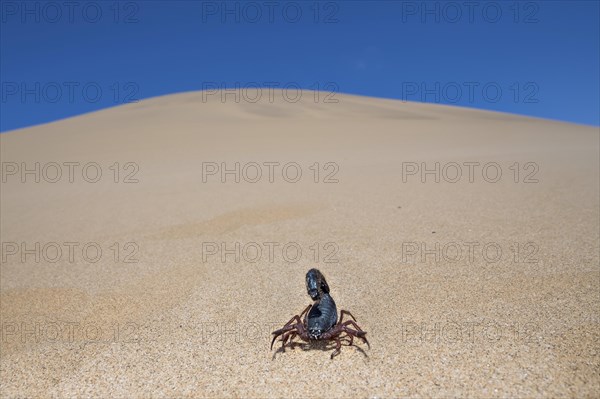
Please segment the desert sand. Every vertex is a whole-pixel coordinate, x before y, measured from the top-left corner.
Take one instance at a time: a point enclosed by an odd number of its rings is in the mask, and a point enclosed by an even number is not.
[[[337,103],[324,103],[325,96],[306,91],[299,102],[290,103],[276,90],[272,104],[266,96],[256,103],[194,92],[164,96],[0,135],[3,176],[1,195],[1,397],[292,397],[297,398],[390,397],[597,397],[600,391],[599,130],[593,127],[464,108],[336,94]],[[270,351],[271,333],[311,303],[304,285],[304,274],[314,266],[325,274],[339,309],[349,309],[367,333],[371,348],[357,341],[332,360],[333,344],[297,344],[282,351],[278,341]]]

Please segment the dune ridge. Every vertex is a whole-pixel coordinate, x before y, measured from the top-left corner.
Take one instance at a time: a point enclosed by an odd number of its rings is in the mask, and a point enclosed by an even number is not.
[[[2,397],[150,397],[306,397],[375,397],[428,396],[595,397],[600,391],[600,212],[600,136],[598,128],[472,109],[336,94],[337,103],[323,103],[326,93],[305,92],[299,102],[290,103],[276,90],[273,102],[220,101],[220,95],[192,92],[159,97],[0,135],[3,180],[0,201],[3,260],[0,266],[1,391]],[[327,278],[338,307],[350,310],[367,332],[371,347],[347,347],[331,362],[331,344],[269,351],[270,334],[311,303],[304,289],[304,275],[310,267],[318,267]],[[21,175],[23,165],[34,171],[38,162],[40,171]],[[435,169],[439,162],[438,173],[421,174],[423,168]],[[55,164],[63,176],[53,183]],[[63,256],[51,261],[57,245]],[[96,261],[93,248],[103,252]]]

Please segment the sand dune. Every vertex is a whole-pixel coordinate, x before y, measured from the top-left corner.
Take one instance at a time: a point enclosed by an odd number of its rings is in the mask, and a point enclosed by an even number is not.
[[[2,163],[1,217],[1,391],[3,397],[149,397],[394,397],[403,396],[540,397],[595,397],[600,391],[599,128],[484,111],[337,94],[338,103],[323,103],[325,93],[304,92],[301,101],[289,103],[276,91],[273,103],[264,98],[255,103],[195,92],[160,97],[0,135]],[[359,343],[330,360],[331,344],[269,350],[270,334],[311,303],[304,286],[304,273],[313,266],[325,273],[339,308],[350,310],[367,333],[372,348]]]

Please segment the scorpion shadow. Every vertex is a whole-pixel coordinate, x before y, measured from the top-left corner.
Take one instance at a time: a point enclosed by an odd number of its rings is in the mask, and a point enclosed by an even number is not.
[[[324,352],[329,352],[335,349],[335,342],[331,341],[327,342],[320,341],[302,342],[293,341],[287,343],[283,346],[279,346],[279,348],[273,353],[272,360],[275,360],[278,353],[284,353],[288,349],[294,350],[294,348],[299,347],[304,351],[317,350]],[[349,345],[349,340],[345,337],[342,341],[342,353],[344,347],[352,346],[353,347],[366,358],[368,358],[367,353],[360,347],[354,344]],[[338,356],[342,354],[340,353]]]

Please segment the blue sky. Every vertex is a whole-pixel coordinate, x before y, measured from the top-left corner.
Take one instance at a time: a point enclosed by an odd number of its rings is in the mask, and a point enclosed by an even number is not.
[[[55,1],[2,1],[0,49],[1,83],[1,131],[34,125],[150,97],[217,86],[298,86],[339,92],[480,108],[600,126],[600,60],[599,1],[288,1]]]

